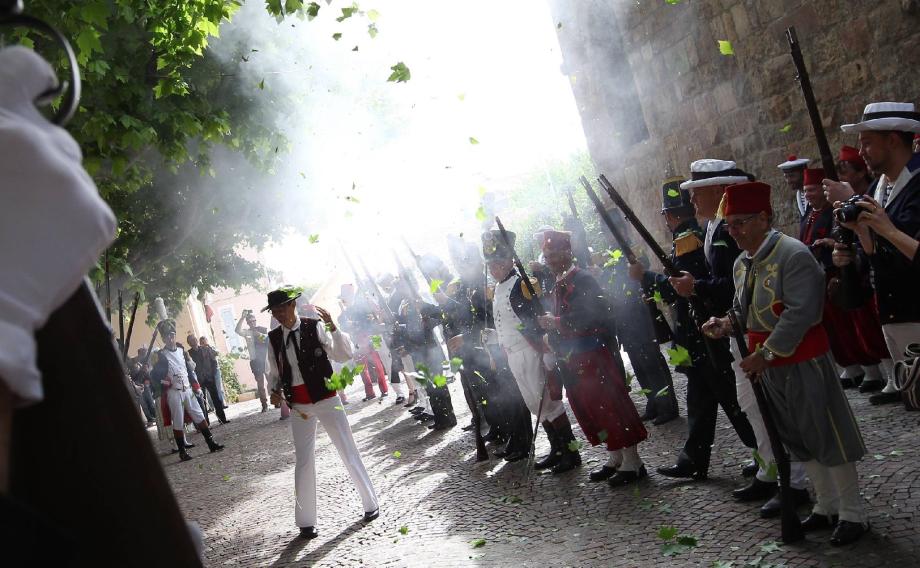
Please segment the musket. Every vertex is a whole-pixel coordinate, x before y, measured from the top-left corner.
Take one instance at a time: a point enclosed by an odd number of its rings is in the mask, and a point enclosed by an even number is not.
[[[568,203],[573,219],[579,219],[577,208],[570,188],[566,188],[567,199]]]
[[[613,202],[618,207],[662,265],[668,276],[678,277],[682,274],[647,229],[638,218],[630,207],[603,174],[599,178],[599,182]],[[715,372],[719,372],[709,338],[700,332],[704,316],[707,312],[700,298],[694,295],[687,299],[691,309],[691,314],[698,324],[692,327],[696,334],[700,336],[705,347],[710,365]]]
[[[391,251],[397,265],[399,275],[401,279],[405,281],[406,286],[409,290],[413,300],[417,302],[422,300],[417,288],[417,280],[413,274],[403,265],[396,251]]]
[[[794,26],[786,28],[786,35],[797,74],[796,78],[800,84],[808,113],[812,125],[826,178],[838,181],[835,162],[826,136],[810,79],[802,54]]]
[[[136,292],[133,300],[127,333],[125,339],[122,356],[126,359],[129,351],[137,310],[140,298],[140,292]]]
[[[377,298],[387,324],[391,326],[395,323],[396,319],[389,306],[386,302],[386,299],[379,287],[376,281],[372,276],[362,258],[359,255],[358,259],[365,274],[367,280],[370,284],[374,294]]]
[[[497,215],[495,221],[498,227],[505,245],[511,253],[514,264],[528,292],[534,301],[538,301],[536,291],[524,267],[512,245],[503,224]],[[541,397],[536,416],[536,421],[528,454],[528,468],[527,466],[528,477],[533,469],[533,462],[535,458],[535,443],[538,430],[541,423],[541,416],[547,391],[547,379],[548,375],[545,372],[541,392]]]
[[[752,385],[758,407],[762,416],[776,463],[780,481],[781,517],[781,540],[787,544],[799,541],[804,539],[804,533],[796,509],[796,504],[790,486],[790,463],[789,456],[783,444],[776,425],[771,405],[761,382],[752,380]],[[730,309],[727,315],[732,325],[733,335],[742,359],[750,355],[745,336],[745,332],[734,309]]]
[[[425,281],[426,285],[431,286],[432,280],[426,272],[422,268],[421,261],[421,257],[415,253],[415,252],[403,235],[401,239],[408,251],[413,260],[415,265],[419,272],[422,276]]]

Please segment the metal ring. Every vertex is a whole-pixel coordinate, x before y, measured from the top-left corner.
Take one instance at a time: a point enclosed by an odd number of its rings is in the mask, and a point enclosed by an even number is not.
[[[64,35],[56,29],[45,22],[30,16],[19,14],[14,14],[6,17],[0,17],[0,26],[26,27],[50,34],[65,51],[70,67],[70,81],[60,81],[58,86],[43,93],[37,98],[38,102],[49,102],[63,94],[64,98],[60,107],[50,121],[62,127],[73,117],[79,105],[81,90],[81,81],[77,59],[71,45]]]

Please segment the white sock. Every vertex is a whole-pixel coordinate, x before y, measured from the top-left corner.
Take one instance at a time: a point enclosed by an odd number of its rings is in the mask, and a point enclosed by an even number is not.
[[[868,366],[863,366],[862,368],[866,375],[866,380],[871,381],[884,381],[879,365],[870,365]]]
[[[623,458],[623,462],[619,469],[622,471],[638,471],[643,464],[638,453],[637,445],[627,447],[622,449]]]
[[[862,370],[861,366],[857,365],[852,365],[845,367],[843,372],[840,376],[841,379],[852,379],[862,374]]]
[[[619,468],[623,461],[623,456],[621,450],[613,450],[608,452],[608,459],[604,467],[613,468]]]

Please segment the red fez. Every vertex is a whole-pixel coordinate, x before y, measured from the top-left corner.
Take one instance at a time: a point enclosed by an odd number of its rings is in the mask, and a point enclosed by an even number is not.
[[[804,175],[803,186],[820,185],[825,177],[825,171],[821,168],[806,168],[804,171]]]
[[[748,182],[728,186],[725,191],[724,198],[724,216],[743,214],[755,214],[763,211],[772,216],[770,196],[771,186],[762,182]]]
[[[571,251],[571,233],[564,231],[556,231],[547,231],[543,233],[543,239],[542,249],[544,253],[550,252]]]
[[[859,171],[863,171],[867,169],[867,167],[857,148],[850,146],[844,145],[841,149],[838,157],[839,161],[848,162]]]

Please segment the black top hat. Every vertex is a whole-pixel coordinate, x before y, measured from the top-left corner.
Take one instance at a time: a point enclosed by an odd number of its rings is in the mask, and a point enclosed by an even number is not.
[[[505,260],[513,258],[513,249],[516,238],[516,234],[510,231],[505,231],[508,241],[507,245],[501,231],[502,230],[491,230],[482,233],[482,248],[483,256],[486,261],[495,260]]]
[[[176,324],[174,320],[170,319],[165,319],[167,320],[162,320],[159,324],[159,329],[162,336],[164,337],[170,334],[176,334]]]
[[[693,206],[690,200],[690,196],[689,191],[680,188],[680,186],[685,180],[679,177],[676,177],[665,180],[662,186],[663,202],[661,213],[668,211],[677,212],[693,210]]]
[[[271,309],[294,301],[302,295],[302,289],[296,287],[286,286],[273,291],[269,292],[267,296],[267,306],[260,311],[264,312]]]

